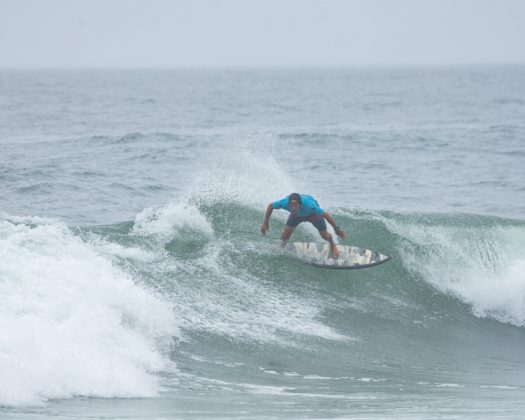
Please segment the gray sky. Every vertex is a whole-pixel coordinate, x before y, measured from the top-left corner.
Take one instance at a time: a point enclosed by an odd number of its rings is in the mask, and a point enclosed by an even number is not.
[[[148,67],[277,66],[429,65],[525,62],[525,0],[211,0],[0,0],[0,68],[67,67],[79,68],[106,67]]]

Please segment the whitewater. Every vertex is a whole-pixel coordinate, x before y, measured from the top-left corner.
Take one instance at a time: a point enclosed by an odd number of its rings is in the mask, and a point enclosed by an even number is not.
[[[525,413],[525,157],[525,66],[461,67],[456,68],[116,71],[0,71],[0,417],[5,419],[94,418],[299,418],[520,419]],[[277,239],[287,217],[284,211],[273,212],[269,238],[259,234],[266,204],[293,192],[312,194],[349,234],[345,243],[373,249],[394,257],[382,266],[361,270],[328,270],[312,267],[282,252]],[[316,230],[303,225],[293,234],[296,240],[318,241]]]

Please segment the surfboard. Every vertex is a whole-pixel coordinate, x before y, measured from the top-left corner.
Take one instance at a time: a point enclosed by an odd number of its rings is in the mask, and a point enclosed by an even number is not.
[[[366,268],[378,265],[388,261],[392,258],[375,251],[354,246],[344,245],[337,245],[340,254],[338,259],[332,258],[330,246],[327,242],[323,243],[317,242],[289,242],[284,249],[300,259],[317,267],[340,269],[355,269]]]

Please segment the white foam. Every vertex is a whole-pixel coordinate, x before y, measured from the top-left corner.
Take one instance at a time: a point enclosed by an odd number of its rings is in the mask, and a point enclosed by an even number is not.
[[[463,281],[450,288],[463,297],[466,301],[472,305],[474,314],[480,317],[491,317],[499,321],[512,324],[518,326],[525,326],[525,259],[510,261],[496,273],[481,273],[472,271],[468,272]]]
[[[92,236],[89,242],[97,253],[111,258],[116,257],[134,260],[145,263],[151,263],[159,258],[158,254],[151,252],[149,252],[143,249],[135,247],[125,247],[116,243],[109,242],[105,239],[94,236]]]
[[[263,372],[267,374],[274,375],[280,375],[280,373],[276,371],[270,370],[264,370],[263,368]]]
[[[0,213],[0,220],[6,221],[10,222],[14,224],[19,224],[34,225],[57,224],[61,222],[57,219],[44,217],[34,216],[19,216],[11,215],[1,212]]]
[[[289,387],[272,386],[243,383],[239,384],[239,385],[246,389],[255,394],[274,395],[284,395],[287,393],[295,391],[295,388]]]
[[[465,386],[463,385],[452,383],[439,383],[441,384],[436,384],[436,387],[445,388],[465,388]]]
[[[17,406],[44,404],[49,398],[69,398],[77,395],[105,397],[141,397],[157,395],[161,388],[161,383],[155,372],[175,368],[165,355],[173,337],[178,331],[170,308],[161,300],[143,287],[136,284],[128,275],[111,264],[110,260],[101,256],[89,245],[73,235],[64,225],[56,223],[33,226],[12,223],[3,219],[0,223],[0,349],[0,405]]]
[[[295,372],[283,372],[284,377],[285,376],[296,377],[302,376],[299,373]]]
[[[370,396],[341,394],[332,394],[310,393],[298,392],[297,388],[262,385],[254,384],[243,383],[238,384],[252,393],[265,395],[294,397],[301,398],[317,398],[343,400],[365,400],[378,399],[374,396]]]
[[[520,388],[515,386],[497,385],[482,385],[484,386],[480,386],[480,388],[487,389],[493,389],[510,390],[518,389]]]
[[[195,206],[189,204],[184,199],[179,201],[169,203],[162,207],[152,207],[145,209],[136,216],[133,229],[133,233],[137,235],[151,235],[158,236],[164,239],[172,239],[176,238],[182,229],[187,227],[199,230],[211,236],[213,232],[210,224],[207,220]]]

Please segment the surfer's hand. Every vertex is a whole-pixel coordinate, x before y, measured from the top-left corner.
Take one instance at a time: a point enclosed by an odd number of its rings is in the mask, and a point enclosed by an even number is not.
[[[347,237],[347,233],[343,230],[339,228],[336,228],[335,231],[336,234],[343,239],[345,239]]]
[[[265,223],[263,223],[261,227],[261,233],[264,235],[266,235],[269,230],[269,225]]]

